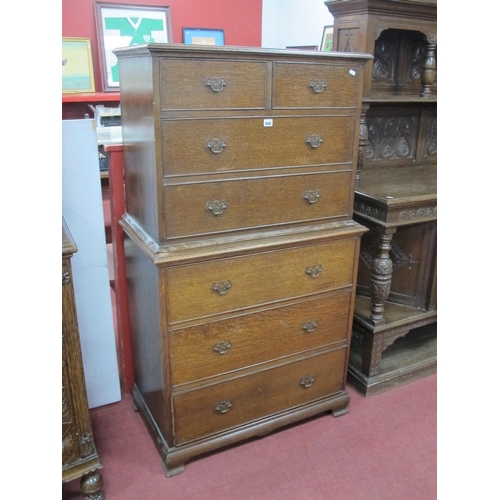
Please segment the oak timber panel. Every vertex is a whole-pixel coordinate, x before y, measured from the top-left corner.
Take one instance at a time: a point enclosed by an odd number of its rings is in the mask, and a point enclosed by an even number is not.
[[[358,80],[356,76],[358,65],[349,65],[311,64],[274,62],[273,67],[273,109],[288,108],[318,108],[355,107],[358,99]]]
[[[235,65],[235,61],[176,59],[178,60],[160,59],[160,91],[161,109],[182,110],[213,109],[263,109],[265,105],[265,92],[267,75],[265,62],[240,62]],[[216,90],[212,89],[212,84]]]
[[[272,126],[265,126],[265,118],[234,118],[171,120],[162,120],[162,158],[164,175],[175,175],[233,171],[303,165],[331,164],[341,162],[352,162],[353,152],[354,129],[356,121],[355,116],[330,116],[288,117],[282,116],[272,118]],[[306,141],[313,135],[321,136],[322,141],[317,147],[313,147]],[[225,146],[220,146],[221,152],[215,154],[209,146],[217,140]]]
[[[304,300],[289,306],[270,309],[266,311],[203,324],[170,332],[171,368],[173,386],[227,372],[307,350],[329,345],[347,340],[348,315],[350,308],[351,293],[349,292],[313,300]]]
[[[301,175],[252,178],[244,180],[225,181],[187,184],[164,187],[164,201],[167,239],[192,235],[207,234],[254,227],[261,227],[310,220],[338,218],[346,218],[348,214],[350,198],[351,171]],[[207,207],[216,202],[224,202],[223,212],[218,214]],[[309,196],[311,203],[304,198]]]
[[[166,272],[168,295],[169,323],[174,323],[189,319],[202,317],[261,304],[333,290],[337,288],[351,285],[355,256],[356,238],[313,245],[307,245],[294,248],[246,255],[204,263],[168,268]],[[220,294],[212,288],[217,284],[226,285],[230,281],[230,287],[226,294]],[[307,273],[319,269],[315,266],[321,266],[321,270],[315,278]]]
[[[175,431],[177,445],[217,432],[336,393],[343,388],[346,348],[309,358],[204,388],[174,395]],[[230,401],[231,406],[226,413],[218,413],[214,406],[225,401]],[[314,377],[314,381],[310,387],[304,387],[300,385],[301,378]]]

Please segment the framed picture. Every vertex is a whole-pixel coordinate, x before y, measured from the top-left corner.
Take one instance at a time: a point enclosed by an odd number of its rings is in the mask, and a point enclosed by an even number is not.
[[[172,41],[172,33],[170,11],[170,7],[126,4],[112,4],[95,2],[95,13],[101,73],[103,81],[103,91],[119,90],[118,60],[112,51],[117,48],[150,43],[167,43]]]
[[[287,46],[286,49],[295,50],[305,50],[316,51],[318,50],[318,46],[316,45],[306,45],[304,46]]]
[[[224,30],[218,29],[192,28],[183,28],[183,44],[190,44],[211,45],[224,46]]]
[[[95,86],[91,47],[91,43],[89,38],[66,38],[62,37],[62,93],[80,93],[95,92]]]
[[[329,25],[324,27],[320,50],[323,51],[332,51],[333,49],[333,25]]]

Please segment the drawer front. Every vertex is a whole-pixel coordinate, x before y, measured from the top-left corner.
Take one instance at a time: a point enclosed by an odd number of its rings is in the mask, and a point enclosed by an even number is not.
[[[315,348],[346,341],[351,294],[349,292],[314,300],[307,300],[285,307],[276,308],[259,313],[251,314],[174,331],[170,333],[171,374],[173,386],[228,372]]]
[[[275,62],[273,68],[273,108],[316,108],[355,107],[358,99],[358,83],[357,68],[348,65],[287,63]],[[354,75],[350,72],[354,71]]]
[[[220,313],[312,294],[329,291],[352,284],[356,238],[351,238],[331,242],[216,260],[208,262],[170,268],[166,270],[169,319],[170,324],[185,320],[205,317]]]
[[[171,238],[205,234],[313,220],[347,217],[350,197],[351,171],[328,173],[260,178],[168,186],[164,186],[164,216],[166,223],[166,237]]]
[[[318,116],[314,117],[278,117],[272,119],[272,126],[264,126],[265,118],[230,118],[190,120],[163,120],[162,125],[162,155],[164,175],[180,175],[234,171],[304,165],[313,165],[352,162],[352,158],[355,118],[351,116]]]
[[[181,444],[264,417],[337,393],[343,389],[346,349],[327,353],[218,384],[174,396],[175,428],[176,444]]]
[[[160,62],[160,95],[161,109],[168,110],[239,109],[263,109],[265,105],[265,94],[267,73],[265,62],[242,62],[201,60],[163,59]]]

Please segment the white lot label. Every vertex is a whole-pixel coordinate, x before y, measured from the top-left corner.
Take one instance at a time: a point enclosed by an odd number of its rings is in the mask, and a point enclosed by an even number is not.
[[[273,125],[273,119],[264,119],[263,122],[264,127],[272,127]]]

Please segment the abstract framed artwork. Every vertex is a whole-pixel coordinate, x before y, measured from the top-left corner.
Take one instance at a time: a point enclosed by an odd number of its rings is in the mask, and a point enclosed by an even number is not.
[[[183,28],[183,43],[186,44],[213,45],[224,46],[224,30],[220,29],[196,28]]]
[[[96,29],[97,29],[101,74],[103,82],[103,91],[115,91],[119,89],[118,60],[112,51],[117,48],[152,43],[167,43],[172,42],[172,35],[170,7],[166,6],[158,6],[123,4],[113,4],[96,2],[95,7]]]
[[[78,38],[62,37],[62,93],[90,93],[95,92],[95,87],[91,45],[90,38]]]

